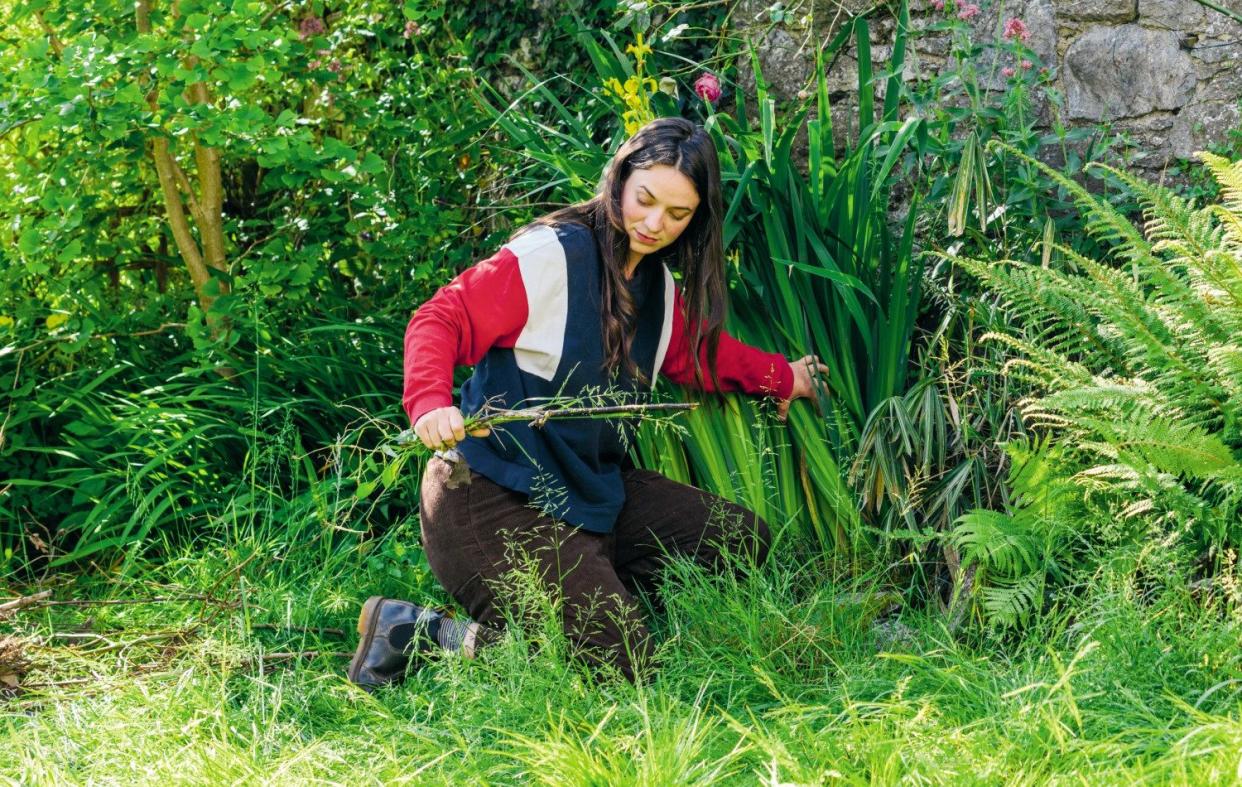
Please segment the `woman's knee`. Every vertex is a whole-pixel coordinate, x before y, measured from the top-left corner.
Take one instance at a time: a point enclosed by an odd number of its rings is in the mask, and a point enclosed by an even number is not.
[[[586,663],[596,666],[608,665],[614,667],[632,682],[651,668],[654,648],[649,629],[636,603],[615,593],[603,598],[593,593],[590,598],[567,598],[565,606],[565,632],[571,646]]]
[[[719,532],[717,540],[719,544],[733,559],[756,565],[762,564],[766,558],[771,544],[771,531],[767,522],[754,512],[740,505],[729,503],[727,507],[728,514],[718,522]]]

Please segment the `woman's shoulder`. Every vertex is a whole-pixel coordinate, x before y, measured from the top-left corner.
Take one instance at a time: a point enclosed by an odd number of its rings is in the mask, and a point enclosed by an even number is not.
[[[535,222],[519,229],[504,246],[518,256],[542,257],[550,254],[570,258],[593,251],[595,247],[593,231],[584,224],[575,221]]]

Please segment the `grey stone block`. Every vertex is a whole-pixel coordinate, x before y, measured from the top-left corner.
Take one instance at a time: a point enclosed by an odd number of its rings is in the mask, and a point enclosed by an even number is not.
[[[1093,21],[1123,23],[1132,22],[1139,17],[1138,0],[1059,0],[1058,5],[1058,15],[1065,19],[1077,21]]]
[[[1156,110],[1177,110],[1191,100],[1198,79],[1194,65],[1188,54],[1180,48],[1178,33],[1165,30],[1153,30],[1132,24],[1115,27],[1098,26],[1089,29],[1073,41],[1066,53],[1064,75],[1069,116],[1078,119],[1103,120],[1142,116]]]

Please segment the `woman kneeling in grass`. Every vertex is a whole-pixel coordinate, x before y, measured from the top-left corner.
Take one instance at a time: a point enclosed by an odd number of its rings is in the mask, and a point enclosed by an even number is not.
[[[589,662],[613,665],[631,681],[649,664],[652,647],[634,594],[653,591],[661,566],[670,555],[685,555],[713,570],[721,570],[723,552],[762,562],[768,550],[769,527],[750,510],[630,464],[618,420],[550,420],[537,428],[522,422],[498,431],[465,432],[463,413],[476,413],[486,404],[511,407],[549,397],[640,394],[658,375],[706,391],[736,391],[775,397],[783,419],[791,400],[812,394],[811,366],[826,371],[811,355],[793,363],[739,342],[722,331],[726,305],[719,164],[712,141],[702,128],[682,118],[651,121],[627,140],[609,163],[595,198],[550,214],[519,231],[498,253],[463,272],[417,310],[406,331],[404,404],[418,438],[438,455],[430,460],[421,482],[421,535],[432,572],[472,620],[452,619],[408,602],[372,596],[363,607],[358,626],[361,639],[347,676],[367,689],[400,680],[414,657],[439,649],[470,654],[497,637],[512,603],[503,596],[501,579],[524,560],[535,560],[541,579],[560,601],[565,634]],[[461,388],[461,409],[453,405],[453,372],[456,365],[476,365],[473,375]],[[469,463],[469,484],[449,483],[453,460]],[[681,272],[680,289],[669,269]]]

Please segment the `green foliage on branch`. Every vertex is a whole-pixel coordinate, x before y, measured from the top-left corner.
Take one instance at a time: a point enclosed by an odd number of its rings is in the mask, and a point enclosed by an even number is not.
[[[576,14],[589,22],[608,4],[583,3],[562,9],[511,9],[416,2],[272,3],[199,1],[129,4],[102,1],[82,3],[5,3],[5,43],[0,52],[0,331],[0,564],[21,565],[33,534],[65,560],[214,524],[254,465],[268,432],[288,429],[297,455],[326,451],[364,408],[373,417],[395,419],[400,388],[401,330],[411,310],[508,227],[488,203],[506,189],[507,152],[482,144],[488,120],[470,95],[478,82],[506,85],[514,70],[507,57],[550,47],[549,65],[571,67],[582,55],[555,45]],[[332,484],[321,461],[308,476],[300,459],[274,472],[279,487],[295,497],[310,484]]]

